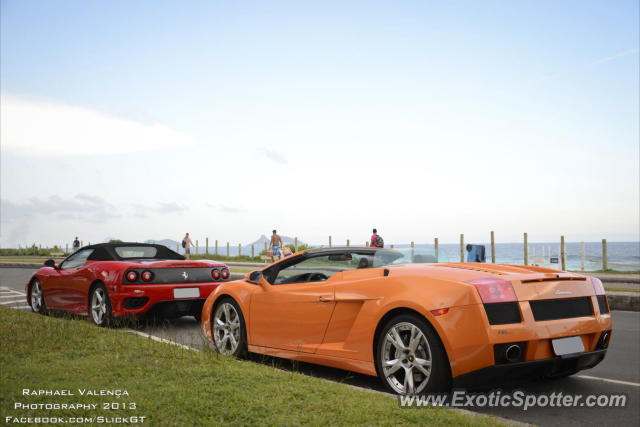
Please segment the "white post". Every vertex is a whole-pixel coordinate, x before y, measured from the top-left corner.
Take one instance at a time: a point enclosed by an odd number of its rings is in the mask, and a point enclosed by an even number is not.
[[[583,241],[581,244],[581,271],[584,271],[585,267],[585,244]]]

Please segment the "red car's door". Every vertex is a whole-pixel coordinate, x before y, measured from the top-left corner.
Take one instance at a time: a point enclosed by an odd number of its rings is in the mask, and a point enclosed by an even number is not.
[[[86,292],[85,288],[89,289],[87,283],[91,281],[90,273],[85,265],[88,256],[92,253],[93,249],[84,249],[74,254],[61,263],[58,269],[48,278],[46,287],[43,286],[46,297],[45,301],[48,307],[66,311],[77,312],[86,311]]]

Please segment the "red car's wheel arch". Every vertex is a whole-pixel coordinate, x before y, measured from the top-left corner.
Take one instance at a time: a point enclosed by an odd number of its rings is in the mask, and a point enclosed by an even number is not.
[[[107,295],[109,291],[107,286],[102,280],[96,279],[92,282],[92,283],[88,290],[86,297],[85,295],[86,309],[87,315],[91,316],[90,308],[91,304],[90,297],[91,299],[91,294],[93,290],[97,285],[101,284],[104,286],[107,293]]]

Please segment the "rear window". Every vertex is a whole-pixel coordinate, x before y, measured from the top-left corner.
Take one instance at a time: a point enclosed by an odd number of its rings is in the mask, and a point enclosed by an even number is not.
[[[138,258],[156,258],[158,251],[156,247],[152,246],[119,246],[114,248],[114,249],[119,257],[124,259],[131,258],[137,259]]]

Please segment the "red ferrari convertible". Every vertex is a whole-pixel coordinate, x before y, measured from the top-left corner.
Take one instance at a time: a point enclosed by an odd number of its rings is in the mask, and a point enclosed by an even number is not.
[[[94,323],[100,326],[108,324],[113,318],[130,315],[155,314],[165,317],[175,317],[192,314],[199,321],[204,301],[219,284],[229,280],[230,272],[225,264],[206,260],[191,261],[162,245],[131,243],[103,243],[81,248],[58,265],[51,259],[31,277],[26,286],[27,301],[34,312],[43,313],[49,309],[89,316]]]

